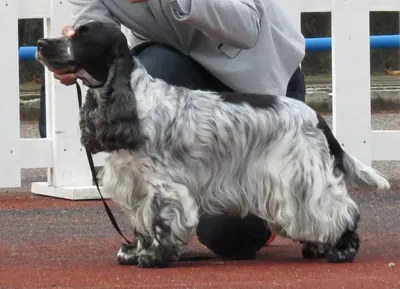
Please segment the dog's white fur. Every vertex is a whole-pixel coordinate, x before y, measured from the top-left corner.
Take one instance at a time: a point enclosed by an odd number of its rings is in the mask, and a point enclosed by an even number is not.
[[[191,90],[172,86],[159,79],[152,79],[138,61],[131,77],[131,85],[136,97],[140,124],[147,140],[144,147],[134,151],[120,150],[110,154],[105,164],[102,180],[104,190],[130,215],[135,233],[153,241],[147,252],[140,252],[143,247],[139,239],[136,255],[152,254],[163,240],[165,246],[177,245],[179,253],[195,232],[200,213],[215,214],[225,213],[244,216],[250,212],[267,221],[269,228],[283,236],[298,240],[327,244],[335,244],[346,229],[355,229],[359,208],[347,193],[347,185],[351,183],[364,183],[382,189],[389,188],[389,183],[371,168],[364,165],[348,154],[344,158],[344,167],[352,169],[352,175],[345,175],[336,169],[324,133],[317,127],[318,121],[316,113],[303,103],[285,97],[279,98],[274,109],[258,109],[246,104],[234,104],[223,101],[218,93]],[[170,235],[158,235],[163,229],[161,223],[171,229]],[[126,251],[120,251],[119,257],[126,258]]]
[[[126,40],[115,28],[95,22],[87,24],[86,36],[70,39],[62,38],[52,42],[44,42],[37,58],[45,65],[72,65],[90,87],[81,114],[80,124],[83,144],[92,152],[109,151],[101,177],[103,188],[131,218],[137,240],[136,244],[122,247],[117,256],[120,264],[135,264],[148,267],[158,266],[176,259],[195,232],[201,214],[213,215],[226,214],[245,216],[250,213],[265,220],[269,228],[282,236],[306,242],[303,248],[303,256],[319,258],[326,256],[331,262],[346,262],[354,260],[359,247],[359,238],[356,232],[360,209],[348,194],[348,189],[355,185],[387,189],[391,186],[380,174],[343,151],[323,119],[304,103],[285,97],[240,95],[193,90],[170,85],[161,80],[150,77],[135,57],[132,64]],[[102,65],[96,66],[97,59],[87,50],[96,45],[99,57],[108,52],[111,57],[99,60]],[[98,75],[99,80],[89,74],[85,68]],[[97,37],[99,31],[105,31],[106,37]],[[110,67],[103,64],[113,58]],[[70,44],[78,51],[69,51]],[[102,80],[107,73],[106,84]]]

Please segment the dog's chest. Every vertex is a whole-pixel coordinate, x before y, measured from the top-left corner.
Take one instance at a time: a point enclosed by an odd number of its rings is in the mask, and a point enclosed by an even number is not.
[[[97,103],[100,103],[102,98],[101,97],[101,90],[99,89],[92,89],[92,95],[94,99]]]

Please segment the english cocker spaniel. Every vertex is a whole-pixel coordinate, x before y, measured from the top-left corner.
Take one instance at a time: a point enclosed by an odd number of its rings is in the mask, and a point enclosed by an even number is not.
[[[212,215],[223,214],[241,216],[251,214],[265,220],[271,230],[282,236],[303,242],[303,257],[308,258],[325,258],[330,262],[353,262],[361,243],[356,229],[360,218],[359,208],[347,192],[351,186],[367,186],[379,189],[389,189],[390,185],[382,175],[344,151],[322,117],[304,103],[287,97],[238,93],[222,93],[194,90],[173,86],[161,80],[150,77],[137,59],[131,55],[125,36],[118,28],[99,22],[91,21],[76,28],[76,36],[39,39],[36,59],[49,68],[73,72],[89,87],[80,115],[81,143],[93,153],[109,152],[100,177],[104,191],[125,211],[132,221],[135,244],[122,246],[117,255],[118,263],[148,267],[166,266],[177,260],[183,249],[195,234],[200,214]]]

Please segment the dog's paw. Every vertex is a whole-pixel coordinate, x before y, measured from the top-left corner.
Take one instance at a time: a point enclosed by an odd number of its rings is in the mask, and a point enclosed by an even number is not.
[[[159,246],[157,247],[153,247],[147,250],[141,250],[138,254],[138,262],[137,266],[143,268],[161,268],[168,267],[173,262],[179,260],[179,256],[178,252],[173,247]]]
[[[143,253],[139,255],[137,261],[137,266],[141,268],[164,268],[169,266],[170,262],[166,260],[157,258],[154,255],[150,254]]]
[[[357,248],[353,247],[347,247],[347,248],[340,250],[336,248],[333,248],[328,251],[326,258],[327,261],[333,263],[352,263],[357,255]]]
[[[346,232],[341,238],[337,244],[328,251],[326,258],[328,262],[335,263],[348,263],[353,262],[358,252],[360,245],[360,238],[356,232]]]
[[[306,259],[321,259],[326,258],[327,254],[327,250],[326,245],[322,244],[318,244],[307,242],[306,241],[303,245],[302,250],[302,256]]]
[[[132,265],[130,266],[138,265],[138,258],[136,246],[130,245],[123,245],[118,252],[116,257],[118,265]]]
[[[343,250],[339,250],[335,248],[332,248],[327,254],[326,258],[328,262],[335,263],[352,263],[355,258],[357,254],[357,250],[354,248],[347,248]]]

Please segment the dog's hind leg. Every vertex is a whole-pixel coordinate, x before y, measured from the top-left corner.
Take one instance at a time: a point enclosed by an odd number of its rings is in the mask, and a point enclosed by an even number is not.
[[[306,259],[321,259],[326,258],[329,247],[327,244],[317,243],[308,242],[304,242],[302,248],[302,256]]]
[[[132,219],[135,229],[135,234],[137,238],[137,246],[134,255],[137,260],[138,267],[166,267],[172,262],[178,260],[180,254],[195,233],[198,222],[198,207],[195,201],[190,195],[186,187],[175,183],[167,182],[149,182],[149,195],[144,203]],[[120,250],[125,250],[130,248],[122,249]]]
[[[322,259],[326,258],[327,261],[334,263],[341,263],[352,262],[355,258],[358,252],[360,245],[360,239],[358,233],[354,230],[347,229],[335,244],[321,243],[309,242],[307,241],[303,243],[302,250],[302,256],[306,259]]]
[[[327,251],[326,259],[330,262],[335,263],[342,263],[353,262],[353,261],[357,255],[360,245],[360,239],[358,234],[355,229],[347,229],[342,235],[338,241]]]
[[[355,258],[358,252],[360,245],[360,240],[357,232],[351,230],[347,230],[341,237],[337,243],[333,245],[324,244],[320,243],[304,242],[302,248],[302,256],[306,259],[322,259],[326,258],[330,262],[335,263],[339,263],[352,262]]]
[[[315,209],[320,212],[316,216],[320,215],[319,222],[316,219],[317,228],[314,240],[308,240],[303,244],[302,253],[304,258],[325,258],[330,262],[341,263],[352,262],[355,258],[358,252],[360,245],[360,239],[357,230],[360,217],[359,210],[357,206],[347,193],[346,187],[342,181],[330,184],[317,203],[330,205]],[[326,214],[322,218],[322,213]]]
[[[340,237],[330,244],[326,257],[327,261],[335,263],[342,263],[353,262],[358,253],[360,242],[359,234],[355,231],[357,231],[360,218],[359,208],[347,193],[347,190],[340,186],[340,188],[346,193],[340,196],[336,195],[334,191],[333,198],[337,198],[332,203],[333,205],[329,213],[334,222],[332,223],[333,229],[340,230]]]
[[[309,181],[302,182],[303,186],[295,185],[293,191],[286,196],[291,196],[285,202],[285,206],[278,207],[281,211],[277,214],[276,222],[281,226],[281,230],[277,230],[278,235],[282,230],[291,239],[304,242],[302,252],[304,258],[310,258],[314,259],[325,258],[330,262],[352,262],[355,258],[358,252],[360,245],[360,240],[356,232],[360,216],[359,209],[357,205],[348,193],[346,184],[343,177],[334,175],[332,171],[320,169],[324,174],[320,173],[316,170],[308,175],[307,172],[303,173],[304,178],[308,177]]]

